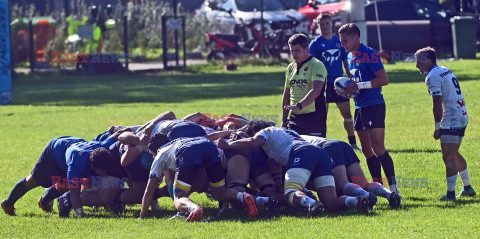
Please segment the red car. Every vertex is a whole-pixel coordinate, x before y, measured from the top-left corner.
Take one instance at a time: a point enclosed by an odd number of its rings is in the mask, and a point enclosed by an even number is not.
[[[308,4],[305,6],[299,9],[299,12],[307,16],[308,20],[310,24],[310,29],[313,35],[312,29],[313,31],[317,28],[315,28],[314,20],[316,17],[322,13],[328,13],[332,15],[334,15],[340,11],[343,10],[348,9],[350,6],[350,1],[348,0],[335,3],[325,4],[320,5],[320,3],[318,3],[314,0],[310,0]]]

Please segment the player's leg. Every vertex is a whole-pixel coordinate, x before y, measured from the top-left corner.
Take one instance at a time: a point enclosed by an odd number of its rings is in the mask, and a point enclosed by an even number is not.
[[[191,222],[199,220],[203,215],[203,211],[200,205],[195,204],[188,196],[189,196],[192,184],[199,167],[199,165],[193,165],[189,166],[183,167],[177,170],[173,187],[174,193],[174,204],[177,210],[190,213],[186,220],[187,222]]]
[[[379,160],[372,150],[368,133],[366,130],[356,130],[361,146],[362,151],[366,159],[367,164],[372,180],[377,182],[382,183],[381,164]]]
[[[448,143],[447,137],[443,136],[443,141],[441,135],[441,140],[442,158],[446,167],[447,194],[439,200],[455,200],[455,190],[457,178],[458,171],[456,163],[456,152],[458,152],[459,145],[456,143]]]
[[[227,165],[226,184],[228,188],[236,192],[245,192],[249,180],[250,164],[248,160],[243,154],[236,154],[228,158]],[[230,201],[232,207],[237,208],[242,208],[243,206],[242,202]],[[226,206],[228,202],[224,202]]]
[[[347,102],[337,102],[336,104],[343,118],[343,122],[345,130],[346,130],[349,142],[350,145],[355,149],[359,149],[357,145],[354,130],[353,120],[350,108],[350,101],[345,101]]]
[[[368,130],[367,130],[374,153],[376,154],[382,166],[384,172],[388,181],[389,185],[391,191],[398,193],[398,190],[396,186],[395,171],[394,164],[393,160],[386,149],[384,144],[385,134],[385,128],[373,128]]]
[[[463,188],[458,196],[460,197],[464,196],[468,196],[472,197],[476,195],[475,191],[472,187],[470,183],[469,175],[466,161],[462,155],[457,151],[456,154],[456,160],[458,173],[461,178],[463,184]]]

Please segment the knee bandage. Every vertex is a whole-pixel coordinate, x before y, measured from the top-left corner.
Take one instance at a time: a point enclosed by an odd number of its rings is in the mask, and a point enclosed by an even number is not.
[[[311,173],[309,170],[301,168],[293,168],[288,170],[287,171],[285,175],[284,191],[284,195],[286,195],[289,193],[297,191],[302,191],[311,175]]]
[[[187,192],[185,193],[189,194],[191,189],[191,185],[181,181],[177,180],[173,183],[173,192],[176,193],[181,192],[179,191]]]
[[[210,182],[210,184],[209,182],[210,186],[215,187],[221,187],[225,185],[225,179],[222,179],[221,181],[214,183]]]
[[[331,186],[335,187],[335,183],[334,178],[332,175],[323,175],[325,176],[321,176],[314,179],[314,185],[316,189],[323,188],[321,187]]]

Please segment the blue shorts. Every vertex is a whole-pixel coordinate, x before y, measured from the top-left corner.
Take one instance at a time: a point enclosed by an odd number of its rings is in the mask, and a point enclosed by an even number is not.
[[[336,166],[344,165],[348,167],[353,164],[361,162],[357,156],[351,146],[345,142],[341,141],[332,140],[328,140],[324,142],[318,146],[324,149],[331,157],[333,161],[333,168],[338,167]]]
[[[100,142],[105,140],[109,138],[112,135],[107,131],[105,132],[104,132],[95,137],[92,141],[100,141]]]
[[[267,163],[268,157],[265,153],[262,148],[253,148],[255,149],[245,150],[225,150],[225,155],[227,159],[228,160],[234,156],[236,155],[240,155],[246,158],[248,161],[250,165],[250,175],[249,177],[254,179],[255,178],[259,176],[269,172],[269,169]]]
[[[334,87],[334,83],[327,83],[326,86],[326,102],[329,103],[337,103],[348,102],[351,100],[348,98],[346,98],[337,94]]]
[[[53,150],[52,148],[58,138],[54,138],[48,143],[42,152],[35,165],[31,172],[32,176],[39,185],[45,188],[52,186],[56,181],[60,181],[67,178],[66,172],[62,171],[60,167],[55,164],[53,157],[55,156],[50,152]]]
[[[186,121],[188,122],[183,122],[175,123],[170,130],[168,130],[167,136],[169,140],[173,140],[181,137],[185,137],[189,138],[205,136],[206,134],[205,130],[199,125],[193,122],[190,122]]]
[[[132,163],[125,167],[125,169],[128,175],[131,179],[132,181],[147,182],[149,178],[149,168],[147,169],[144,164],[144,160],[148,159],[148,157],[152,158],[151,154],[149,153],[143,153],[137,157]]]
[[[181,168],[197,165],[200,167],[206,168],[213,163],[220,162],[219,152],[215,144],[209,141],[191,140],[193,141],[188,141],[177,148],[175,153],[176,167],[178,171]]]
[[[323,149],[310,144],[295,144],[292,148],[287,166],[287,170],[293,168],[303,168],[308,170],[312,172],[311,178],[316,178],[322,176],[329,175],[333,175],[332,169],[333,163],[331,158],[329,154]]]
[[[121,164],[121,156],[123,153],[123,144],[117,141],[117,142],[111,145],[108,150],[111,152],[112,157],[114,161],[114,163],[110,169],[108,170],[107,175],[119,178],[129,177],[125,169]]]
[[[376,128],[385,128],[385,122],[386,110],[385,103],[373,105],[361,108],[355,110],[354,119],[354,129],[357,131],[366,130]]]

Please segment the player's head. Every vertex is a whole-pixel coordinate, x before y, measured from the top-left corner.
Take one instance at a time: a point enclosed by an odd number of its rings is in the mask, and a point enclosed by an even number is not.
[[[259,120],[254,120],[250,122],[249,122],[247,126],[246,127],[246,133],[248,137],[253,137],[256,133],[265,128],[272,127],[270,126],[275,126],[275,123],[267,121]]]
[[[166,135],[164,134],[158,133],[160,134],[155,134],[150,140],[148,146],[148,147],[152,154],[156,154],[157,150],[162,146],[169,142],[170,141]]]
[[[347,52],[351,52],[357,50],[360,45],[360,32],[359,27],[352,23],[350,23],[342,26],[339,30],[340,42],[341,40],[342,47],[344,47]]]
[[[114,162],[113,163],[113,158],[110,151],[108,149],[104,148],[97,148],[90,153],[89,158],[90,165],[97,175],[105,175],[112,166]]]
[[[332,34],[332,22],[331,15],[329,14],[320,14],[316,19],[317,23],[320,28],[322,36],[323,35],[328,35]]]
[[[309,47],[308,47],[310,42],[307,36],[303,34],[294,34],[289,38],[288,42],[292,56],[292,58],[296,61],[300,63],[307,59],[310,56],[309,51]]]
[[[432,67],[436,65],[436,53],[434,48],[430,47],[426,47],[416,51],[415,55],[416,61],[417,62],[416,66],[419,70],[421,74],[427,74],[430,70]]]

